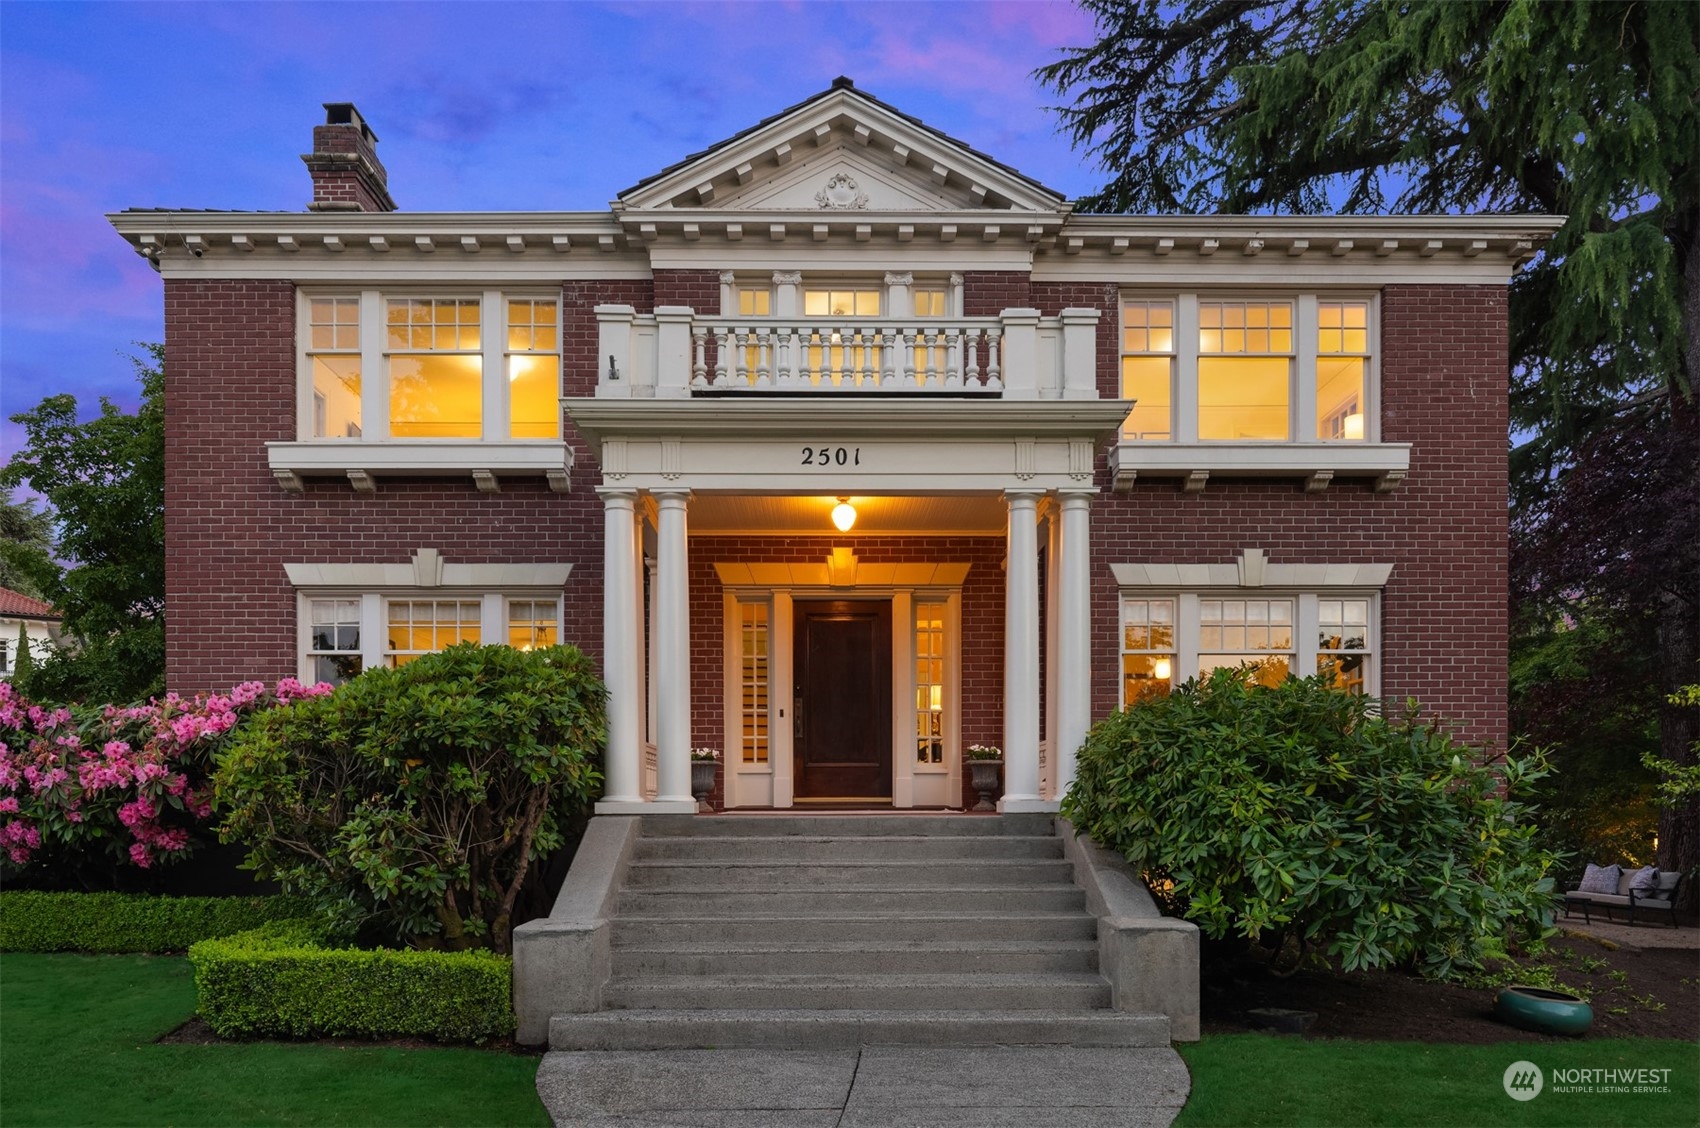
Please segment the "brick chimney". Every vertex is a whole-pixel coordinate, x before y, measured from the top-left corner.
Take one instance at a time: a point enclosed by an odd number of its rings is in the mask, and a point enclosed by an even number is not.
[[[378,139],[352,103],[325,103],[326,123],[313,129],[313,153],[302,155],[313,180],[313,198],[307,208],[314,211],[395,211],[396,206],[387,189],[387,173],[374,152]]]

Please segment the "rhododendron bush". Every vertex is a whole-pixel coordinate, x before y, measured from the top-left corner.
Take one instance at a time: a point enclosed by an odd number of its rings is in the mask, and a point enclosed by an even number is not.
[[[331,693],[331,686],[305,686],[295,679],[283,679],[272,691],[259,681],[238,684],[229,693],[183,697],[173,693],[144,705],[50,708],[30,703],[8,682],[0,682],[0,867],[10,876],[34,866],[72,864],[79,868],[152,867],[181,860],[211,829],[211,775],[214,758],[247,716],[265,708]]]
[[[302,701],[256,718],[219,757],[216,785],[222,837],[248,846],[248,868],[312,902],[318,920],[337,940],[360,939],[452,950],[486,946],[506,955],[521,888],[539,860],[565,845],[568,828],[600,791],[606,691],[589,658],[569,645],[528,651],[464,643],[393,668],[371,668],[322,699]]]

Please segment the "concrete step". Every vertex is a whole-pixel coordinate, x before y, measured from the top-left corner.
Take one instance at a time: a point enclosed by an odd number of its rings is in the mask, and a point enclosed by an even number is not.
[[[803,1049],[842,1049],[864,1045],[961,1046],[979,1045],[1168,1046],[1170,1030],[1166,1016],[1097,1011],[1036,1010],[990,1011],[743,1009],[674,1010],[656,1009],[556,1015],[550,1023],[549,1042],[553,1050],[634,1050],[741,1047]]]
[[[943,938],[902,944],[835,941],[800,944],[787,937],[761,944],[717,945],[702,943],[666,946],[615,946],[612,957],[612,972],[616,978],[641,979],[653,976],[739,976],[831,973],[835,975],[876,974],[900,969],[904,974],[1001,974],[1088,973],[1097,971],[1096,942],[1002,942]]]
[[[1096,942],[1096,920],[1082,912],[958,913],[927,911],[898,916],[888,914],[776,916],[748,915],[735,917],[690,915],[687,907],[681,915],[653,917],[618,915],[612,921],[612,940],[615,947],[666,946],[692,944],[721,945],[774,942],[781,937],[794,944],[839,941],[858,944],[930,942],[940,938],[973,938],[986,941],[1067,942]]]
[[[944,888],[910,885],[847,889],[754,890],[741,887],[703,884],[693,888],[622,891],[617,902],[618,915],[657,916],[789,916],[882,913],[899,914],[953,912],[1041,912],[1084,911],[1084,892],[1075,886],[1009,884],[990,886]]]
[[[951,888],[1009,885],[1071,884],[1072,868],[1066,860],[960,858],[932,860],[843,860],[832,862],[779,862],[755,860],[668,860],[635,862],[628,868],[625,889],[632,891],[671,889],[694,890],[709,884],[724,889],[773,890],[802,889],[843,891],[878,887]]]
[[[837,836],[958,836],[1047,835],[1053,833],[1053,816],[1045,813],[997,814],[855,814],[788,814],[656,815],[643,817],[643,837],[766,837],[771,838]]]
[[[927,974],[676,976],[647,976],[637,979],[611,978],[604,997],[605,1009],[724,1009],[815,1008],[829,1010],[1058,1010],[1108,1008],[1110,1001],[1110,986],[1101,976],[1086,973],[994,974]]]
[[[798,862],[836,862],[846,860],[932,860],[962,858],[981,860],[1010,859],[1054,859],[1063,857],[1061,840],[1054,836],[1023,835],[930,837],[921,835],[863,836],[794,835],[777,842],[773,836],[728,835],[700,837],[674,836],[639,839],[634,859],[648,861],[679,859],[703,861],[720,859]]]

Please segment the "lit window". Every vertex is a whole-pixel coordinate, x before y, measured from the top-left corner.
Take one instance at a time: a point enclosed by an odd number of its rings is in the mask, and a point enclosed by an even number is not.
[[[388,604],[388,641],[386,657],[390,665],[399,666],[421,655],[436,652],[461,642],[481,642],[481,606],[477,600],[390,600]]]
[[[738,312],[740,316],[770,316],[772,312],[772,291],[767,289],[739,288],[737,292]]]
[[[740,602],[738,606],[740,626],[741,761],[747,764],[766,764],[769,759],[769,618],[767,602]]]
[[[1166,297],[1126,296],[1121,303],[1121,395],[1136,401],[1121,429],[1123,443],[1164,442],[1275,443],[1297,441],[1361,442],[1376,438],[1373,304],[1369,298],[1346,299],[1302,294],[1278,300],[1219,299],[1190,292]]]
[[[1174,304],[1170,301],[1137,300],[1123,302],[1122,396],[1137,401],[1123,425],[1123,438],[1131,440],[1169,440],[1173,431],[1172,415],[1174,350]]]
[[[1369,655],[1369,601],[1365,599],[1339,599],[1323,598],[1318,601],[1318,641],[1317,672],[1329,674],[1336,685],[1358,693],[1365,692],[1365,676]]]
[[[878,335],[873,327],[833,323],[834,319],[872,318],[880,316],[881,294],[877,289],[853,290],[806,289],[804,293],[804,314],[811,319],[827,319],[825,324],[818,323],[811,327],[810,346],[807,350],[807,363],[813,383],[845,384],[872,383],[878,378],[881,360]]]
[[[1168,694],[1173,686],[1175,662],[1175,600],[1171,598],[1151,599],[1128,598],[1123,600],[1122,655],[1123,707]]]
[[[508,645],[516,649],[526,651],[558,645],[558,602],[554,600],[530,600],[514,599],[507,602],[508,625]]]
[[[483,396],[480,303],[477,299],[392,299],[387,302],[387,330],[390,430],[393,437],[477,438],[482,435]]]
[[[1333,684],[1357,693],[1377,693],[1374,639],[1377,599],[1370,593],[1307,592],[1270,597],[1245,588],[1205,593],[1152,593],[1124,589],[1121,601],[1123,682],[1122,699],[1124,708],[1169,692],[1171,685],[1224,668],[1248,668],[1250,679],[1261,685],[1277,685],[1289,676],[1314,672],[1332,675]]]
[[[1325,440],[1361,440],[1365,438],[1364,397],[1369,356],[1368,303],[1360,301],[1322,301],[1318,303],[1317,392],[1317,436]]]
[[[514,439],[551,439],[560,437],[560,365],[557,303],[553,300],[511,299],[507,303],[508,326],[509,434]]]
[[[946,316],[947,290],[942,287],[917,287],[912,292],[914,316],[924,318],[941,318]]]
[[[944,641],[947,603],[917,602],[915,610],[915,662],[917,765],[939,765],[944,762],[945,702],[944,668],[945,662]]]
[[[313,392],[312,438],[357,438],[361,436],[361,348],[359,328],[360,301],[357,296],[314,298],[308,302],[308,350]]]
[[[1199,302],[1198,433],[1201,440],[1284,441],[1291,438],[1290,405],[1293,341],[1291,304],[1283,302]]]
[[[309,601],[309,631],[308,652],[310,681],[339,685],[359,674],[363,668],[360,634],[360,600],[353,598],[343,599],[316,599]]]

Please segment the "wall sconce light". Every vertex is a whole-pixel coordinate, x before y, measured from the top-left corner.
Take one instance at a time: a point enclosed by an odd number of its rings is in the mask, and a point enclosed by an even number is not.
[[[831,519],[833,523],[840,532],[848,532],[854,524],[857,518],[857,511],[849,502],[848,497],[838,497],[838,504],[831,510]]]
[[[1355,412],[1345,416],[1343,423],[1343,437],[1350,440],[1362,440],[1364,436],[1364,415],[1360,412]]]
[[[1160,658],[1154,663],[1153,672],[1155,678],[1162,680],[1167,680],[1171,677],[1172,669],[1171,661],[1167,658]]]

